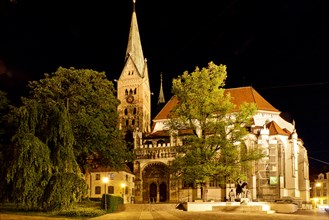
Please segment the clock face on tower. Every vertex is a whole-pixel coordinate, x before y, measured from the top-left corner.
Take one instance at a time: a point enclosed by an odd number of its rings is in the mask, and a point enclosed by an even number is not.
[[[134,96],[130,95],[126,97],[126,101],[129,103],[132,103],[134,100]]]

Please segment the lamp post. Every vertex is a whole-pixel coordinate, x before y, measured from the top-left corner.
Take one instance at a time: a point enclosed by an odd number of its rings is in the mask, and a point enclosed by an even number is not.
[[[106,184],[108,183],[109,179],[109,178],[105,176],[105,178],[104,176],[102,180],[105,185],[104,198],[104,203],[105,211],[107,211],[107,202],[106,193],[107,195],[106,190]]]
[[[124,183],[122,183],[121,186],[122,190],[122,194],[123,202],[124,204],[124,196],[126,184]]]

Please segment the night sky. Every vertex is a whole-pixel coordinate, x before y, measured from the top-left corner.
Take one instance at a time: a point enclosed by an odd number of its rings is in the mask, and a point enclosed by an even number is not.
[[[160,72],[163,74],[165,98],[168,102],[171,95],[171,80],[186,71],[192,72],[196,66],[205,67],[211,61],[227,65],[228,77],[226,83],[226,88],[245,86],[252,86],[272,105],[295,120],[297,131],[309,152],[311,170],[329,164],[329,147],[327,138],[329,119],[329,75],[328,71],[329,57],[329,14],[324,0],[279,0],[275,1],[253,0],[215,0],[191,1],[181,0],[155,1],[137,0],[136,9],[144,56],[148,61],[151,89],[154,94],[152,102],[156,104],[159,91]],[[44,73],[55,72],[59,66],[81,68],[105,71],[109,80],[118,79],[123,68],[132,11],[132,0],[103,1],[53,0],[44,1],[38,0],[0,0],[0,61],[1,89],[8,92],[9,97],[16,98],[24,94],[27,81],[40,79]]]

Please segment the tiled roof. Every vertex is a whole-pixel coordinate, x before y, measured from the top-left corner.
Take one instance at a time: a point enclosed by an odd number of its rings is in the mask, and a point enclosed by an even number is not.
[[[237,107],[244,102],[251,103],[255,103],[257,107],[258,110],[263,110],[268,111],[279,112],[279,110],[274,107],[257,92],[253,87],[249,86],[247,87],[243,87],[227,89],[226,88],[225,93],[230,93],[232,98],[232,103],[234,103]]]
[[[272,135],[288,135],[289,137],[290,133],[288,130],[284,129],[281,128],[276,122],[272,121],[271,122],[266,125],[266,126],[269,130],[269,134]]]
[[[279,110],[274,107],[261,96],[256,90],[249,86],[247,87],[242,87],[227,89],[225,89],[225,93],[230,93],[231,95],[232,100],[230,101],[236,105],[236,109],[233,110],[237,110],[240,105],[244,102],[251,103],[255,103],[257,107],[258,110],[263,110],[268,111],[279,112]],[[167,119],[170,112],[178,102],[178,100],[176,96],[172,96],[171,98],[166,104],[163,108],[154,119],[155,120],[162,120]]]
[[[155,138],[169,137],[170,135],[169,136],[169,131],[167,130],[160,130],[162,131],[157,131],[146,136],[146,138],[150,139]]]

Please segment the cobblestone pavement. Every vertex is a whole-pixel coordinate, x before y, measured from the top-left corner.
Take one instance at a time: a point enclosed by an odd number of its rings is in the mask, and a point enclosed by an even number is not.
[[[94,220],[153,220],[151,219],[158,220],[329,220],[329,216],[327,213],[314,211],[308,210],[310,211],[298,211],[297,213],[289,214],[281,214],[277,213],[271,214],[263,214],[241,213],[234,213],[212,212],[197,212],[175,211],[145,211],[137,212],[139,211],[129,212],[120,212],[108,214],[97,218],[91,218]]]
[[[276,213],[270,214],[231,212],[209,211],[201,211],[195,212],[191,211],[189,212],[173,208],[175,205],[171,207],[169,206],[162,206],[147,205],[143,206],[128,206],[126,209],[94,218],[90,218],[90,220],[329,220],[329,214],[323,211],[317,209],[309,210],[300,210],[295,213],[290,214],[286,214]],[[59,218],[35,216],[26,216],[6,214],[0,214],[0,220],[41,220],[45,219],[50,220],[66,220],[69,218]]]
[[[189,212],[177,209],[175,204],[163,204],[149,205],[145,204],[143,205],[127,205],[124,210],[91,219],[94,220],[329,220],[329,214],[324,211],[320,211],[316,209],[312,210],[300,210],[295,213],[289,214],[285,214],[275,213],[271,214],[257,213],[226,212],[214,211],[200,211],[196,212],[190,211]]]

